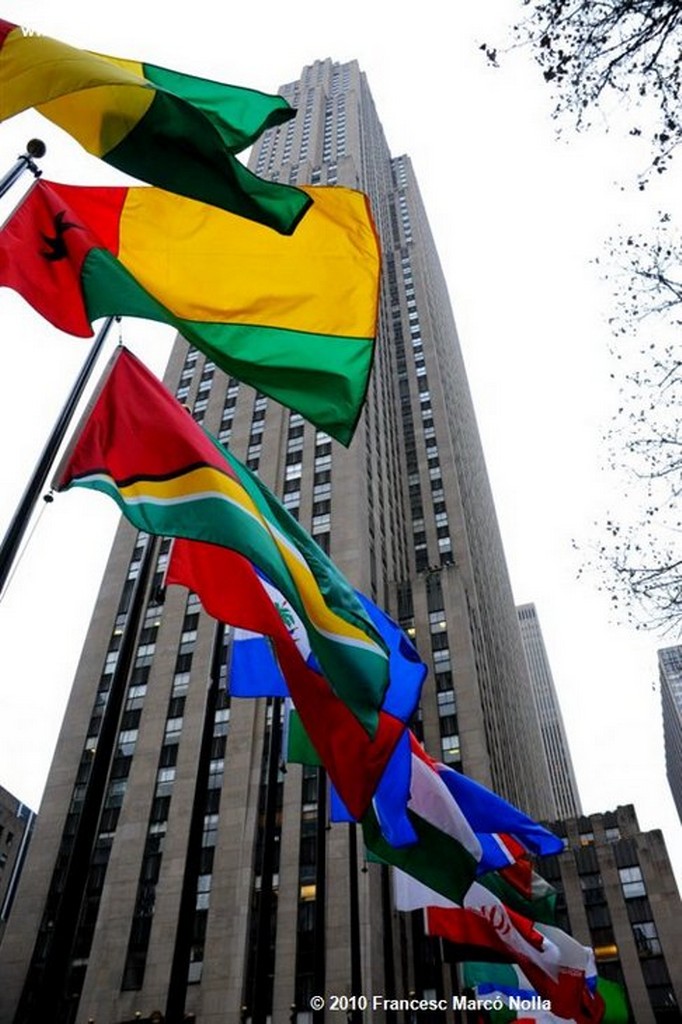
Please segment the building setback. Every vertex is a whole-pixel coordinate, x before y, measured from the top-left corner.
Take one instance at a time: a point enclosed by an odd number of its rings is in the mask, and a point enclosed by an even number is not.
[[[328,825],[324,776],[315,768],[279,768],[280,708],[265,701],[231,700],[224,688],[230,638],[182,588],[161,589],[168,544],[142,535],[123,522],[116,537],[62,727],[20,899],[21,908],[3,946],[0,1021],[110,1024],[160,1010],[171,1023],[191,1012],[201,1024],[332,1021],[339,1015],[310,1009],[311,995],[450,993],[451,981],[413,920],[392,913],[387,870],[366,863],[355,826]],[[312,64],[280,91],[299,111],[297,119],[266,133],[251,155],[251,169],[282,182],[356,186],[369,194],[382,245],[383,277],[376,359],[364,413],[348,450],[271,400],[228,377],[179,339],[164,378],[179,399],[272,488],[353,583],[400,619],[431,668],[416,729],[432,754],[476,777],[537,817],[555,818],[556,811],[499,532],[447,289],[409,158],[391,158],[367,83],[356,62]],[[395,1014],[376,1011],[372,1021],[397,1020]]]
[[[658,653],[666,766],[666,771],[671,791],[681,821],[682,823],[682,646],[660,649]]]
[[[546,756],[558,815],[563,818],[578,817],[582,812],[576,780],[560,707],[535,605],[530,603],[517,607],[523,645],[531,681],[535,704],[539,719],[543,743]]]
[[[633,806],[627,804],[614,811],[550,823],[549,827],[564,838],[566,848],[562,854],[539,859],[538,870],[558,891],[558,924],[585,944],[594,946],[599,976],[624,985],[627,992],[633,1019],[638,1024],[678,1024],[682,1019],[682,904],[660,829],[641,833]]]

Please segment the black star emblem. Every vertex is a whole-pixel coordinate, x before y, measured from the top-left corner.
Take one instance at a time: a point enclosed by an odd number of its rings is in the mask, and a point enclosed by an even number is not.
[[[47,261],[57,261],[67,257],[68,253],[64,237],[66,231],[72,228],[80,227],[80,225],[65,220],[66,211],[59,211],[54,218],[54,229],[55,233],[54,237],[49,236],[41,232],[41,236],[49,248],[49,251],[41,250],[41,254]]]

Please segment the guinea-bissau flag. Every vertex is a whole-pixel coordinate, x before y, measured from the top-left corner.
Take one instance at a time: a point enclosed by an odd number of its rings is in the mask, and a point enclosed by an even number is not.
[[[122,347],[116,351],[53,481],[57,491],[76,485],[99,490],[113,498],[134,526],[151,534],[187,538],[227,547],[245,556],[268,577],[294,608],[306,628],[312,649],[329,684],[371,735],[376,733],[384,693],[388,684],[388,658],[385,646],[348,582],[314,541],[259,479],[199,426],[188,412],[143,364]]]
[[[292,232],[311,203],[309,197],[298,188],[258,178],[233,156],[249,147],[265,129],[285,122],[297,113],[282,97],[206,80],[151,65],[84,51],[0,19],[0,121],[32,107],[75,138],[89,152],[129,175],[167,190],[211,204],[259,222],[286,234]]]
[[[377,312],[380,258],[378,244],[365,195],[345,188],[309,187],[315,203],[293,236],[285,237],[244,218],[150,187],[93,187],[62,185],[39,180],[0,232],[0,284],[14,288],[55,327],[80,337],[91,335],[91,321],[106,315],[129,315],[170,323],[223,370],[295,410],[344,444],[350,441],[363,405],[372,363]]]

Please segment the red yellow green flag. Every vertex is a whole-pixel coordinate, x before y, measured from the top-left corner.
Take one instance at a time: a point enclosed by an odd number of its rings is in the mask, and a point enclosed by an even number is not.
[[[282,97],[206,80],[140,62],[83,51],[0,19],[0,121],[32,107],[73,136],[86,150],[128,174],[162,188],[209,203],[264,224],[286,234],[292,232],[311,203],[303,190],[275,182],[263,181],[246,168],[233,156],[250,146],[264,130],[292,118],[296,113]]]
[[[148,533],[204,541],[239,552],[257,566],[292,605],[308,634],[310,645],[329,684],[372,736],[379,726],[379,712],[388,683],[388,657],[386,648],[351,586],[321,549],[260,480],[202,429],[161,383],[125,349],[118,350],[53,482],[58,491],[74,485],[99,490],[113,498],[131,523]]]
[[[365,195],[345,188],[307,188],[315,203],[293,236],[285,237],[242,217],[158,189],[71,186],[39,181],[0,232],[0,284],[14,288],[55,327],[78,336],[91,335],[91,321],[108,314],[134,315],[171,324],[222,369],[295,410],[346,445],[351,440],[363,404],[372,363],[378,298],[379,248]]]

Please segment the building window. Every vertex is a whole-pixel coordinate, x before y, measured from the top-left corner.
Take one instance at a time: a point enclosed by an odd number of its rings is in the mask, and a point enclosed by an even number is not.
[[[623,895],[625,899],[629,899],[646,895],[646,889],[639,866],[633,866],[619,869],[619,873]]]
[[[451,735],[449,736],[442,736],[441,741],[442,759],[445,764],[453,764],[461,762],[461,753],[459,735]]]
[[[640,956],[649,956],[661,954],[661,946],[654,921],[646,921],[632,926],[636,945]]]
[[[432,655],[434,664],[434,669],[435,673],[439,673],[451,669],[450,652],[447,648],[445,649],[433,651]]]
[[[673,1020],[680,1015],[672,1016],[671,1011],[677,1010],[677,1002],[673,990],[669,974],[663,956],[657,956],[642,960],[641,967],[651,1003],[657,1020]]]
[[[449,689],[437,692],[437,704],[439,717],[454,716],[456,709],[456,704],[454,690]]]
[[[444,609],[441,608],[434,611],[429,611],[429,622],[431,634],[441,633],[446,630],[447,626]]]

